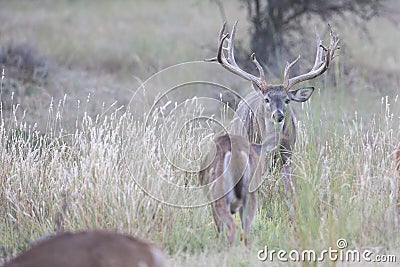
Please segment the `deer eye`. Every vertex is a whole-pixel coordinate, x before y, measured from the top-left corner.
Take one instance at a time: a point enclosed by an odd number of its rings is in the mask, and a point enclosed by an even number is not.
[[[271,101],[267,98],[265,98],[265,102],[268,103]]]
[[[284,100],[285,104],[289,104],[290,100],[291,99],[286,99]]]

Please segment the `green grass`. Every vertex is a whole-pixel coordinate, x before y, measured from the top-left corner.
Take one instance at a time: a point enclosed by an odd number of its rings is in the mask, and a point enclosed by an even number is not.
[[[308,103],[297,106],[298,136],[294,156],[296,183],[296,195],[287,203],[279,174],[273,174],[265,180],[258,194],[259,208],[251,230],[251,247],[247,251],[238,239],[233,248],[227,248],[225,237],[217,235],[209,207],[181,208],[175,205],[198,205],[205,202],[202,192],[196,189],[197,183],[196,171],[201,157],[208,149],[213,134],[229,124],[232,112],[224,113],[222,106],[209,98],[211,86],[195,84],[182,87],[170,92],[156,107],[165,109],[151,110],[152,105],[162,92],[189,81],[211,81],[235,88],[242,93],[251,92],[247,84],[216,65],[201,63],[172,68],[159,73],[144,84],[145,88],[132,98],[133,93],[144,80],[156,71],[173,64],[206,58],[215,55],[215,38],[221,23],[218,10],[208,1],[194,1],[178,2],[120,1],[41,1],[42,5],[29,1],[7,1],[0,10],[0,31],[2,38],[30,42],[53,64],[48,83],[37,87],[25,98],[2,95],[2,100],[11,110],[2,110],[0,130],[0,215],[0,263],[29,246],[29,242],[49,233],[90,228],[113,229],[153,241],[164,250],[169,266],[267,266],[257,259],[257,252],[266,246],[270,249],[314,249],[318,251],[334,247],[338,238],[346,238],[350,249],[371,249],[380,254],[399,254],[399,220],[393,208],[398,201],[398,182],[391,154],[400,141],[400,110],[397,97],[399,84],[394,64],[377,72],[376,66],[384,65],[389,56],[398,57],[399,53],[392,48],[393,54],[373,53],[374,65],[365,61],[365,54],[353,49],[362,46],[343,29],[346,47],[327,76],[308,83],[318,88]],[[245,11],[237,5],[226,6],[229,21],[240,18],[238,38],[246,41]],[[392,47],[397,39],[388,38],[386,43],[364,45],[360,51],[383,51],[385,46]],[[371,21],[372,34],[393,36],[394,29],[385,25],[385,31],[374,30],[385,21]],[[213,121],[192,119],[200,116],[213,116]],[[1,88],[9,81],[7,74]],[[169,113],[174,106],[177,101],[177,109]],[[285,265],[274,260],[273,265]]]

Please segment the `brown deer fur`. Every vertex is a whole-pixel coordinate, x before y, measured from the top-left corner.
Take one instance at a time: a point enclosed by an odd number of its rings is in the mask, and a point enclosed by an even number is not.
[[[160,267],[164,266],[162,252],[154,246],[146,242],[130,236],[112,232],[96,230],[94,231],[89,231],[73,233],[68,232],[59,234],[42,241],[40,241],[29,249],[7,263],[2,267],[112,267]]]

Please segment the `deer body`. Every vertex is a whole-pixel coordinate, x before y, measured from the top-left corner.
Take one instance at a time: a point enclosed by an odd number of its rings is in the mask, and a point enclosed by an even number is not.
[[[86,231],[88,232],[68,233],[63,233],[39,242],[2,267],[102,267],[107,267],[111,266],[116,267],[160,267],[164,266],[162,252],[154,246],[148,243],[127,235],[104,231]]]
[[[240,102],[232,122],[233,128],[233,132],[238,135],[247,136],[250,142],[260,143],[273,133],[279,131],[281,139],[280,138],[279,154],[278,158],[282,161],[283,171],[282,173],[285,190],[295,191],[292,179],[290,175],[292,172],[292,167],[290,162],[291,152],[296,141],[296,121],[294,113],[290,105],[290,101],[303,102],[307,100],[311,95],[314,89],[312,87],[302,88],[292,92],[287,93],[282,86],[269,86],[266,96],[259,91],[252,91],[244,100]],[[298,96],[303,93],[302,97]]]
[[[256,212],[257,206],[256,190],[261,183],[262,175],[262,167],[263,161],[259,160],[261,154],[272,151],[276,146],[278,142],[277,138],[273,136],[267,139],[262,145],[258,144],[250,144],[247,139],[241,136],[229,135],[224,135],[215,139],[216,151],[215,155],[208,154],[207,160],[203,161],[202,168],[208,161],[210,164],[199,172],[199,179],[201,184],[205,186],[208,198],[212,201],[211,205],[213,217],[219,232],[226,231],[229,244],[233,245],[236,230],[236,226],[232,214],[239,212],[243,231],[245,245],[248,245],[248,236],[252,222]],[[215,156],[211,160],[209,156]]]
[[[260,143],[270,134],[278,128],[280,133],[281,141],[279,149],[280,155],[279,159],[281,160],[283,168],[282,176],[286,191],[290,191],[294,192],[294,187],[292,178],[293,168],[290,160],[292,152],[296,139],[295,117],[289,104],[291,101],[300,102],[307,101],[314,91],[314,87],[309,87],[292,90],[291,88],[298,83],[315,78],[325,72],[328,68],[330,63],[335,57],[335,52],[338,48],[339,39],[330,26],[331,41],[329,47],[323,46],[321,41],[317,35],[317,49],[314,65],[309,72],[292,78],[290,78],[290,70],[293,66],[299,60],[300,56],[292,62],[287,64],[284,71],[284,83],[276,85],[267,84],[263,68],[253,53],[251,59],[259,72],[259,77],[253,75],[244,71],[237,65],[234,55],[234,40],[237,22],[233,26],[231,33],[224,34],[226,24],[224,24],[219,34],[217,56],[207,61],[216,61],[229,71],[247,80],[251,81],[254,91],[248,95],[245,99],[240,102],[233,121],[233,128],[235,134],[246,136],[250,142],[256,142]]]

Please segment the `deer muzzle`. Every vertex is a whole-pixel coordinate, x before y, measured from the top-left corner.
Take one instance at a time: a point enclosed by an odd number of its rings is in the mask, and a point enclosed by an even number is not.
[[[278,110],[276,111],[272,114],[272,118],[274,122],[280,123],[283,122],[284,118],[285,118],[283,112]]]

